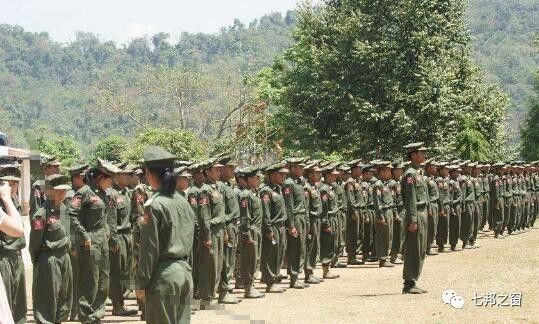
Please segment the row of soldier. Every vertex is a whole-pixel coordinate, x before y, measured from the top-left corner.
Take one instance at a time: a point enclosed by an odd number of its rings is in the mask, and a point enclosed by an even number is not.
[[[221,156],[198,163],[177,161],[177,190],[189,203],[195,216],[195,233],[190,256],[195,297],[203,308],[211,303],[216,293],[218,303],[239,303],[231,293],[235,278],[235,289],[245,289],[245,298],[264,297],[253,285],[259,271],[267,293],[281,293],[285,290],[278,283],[287,278],[279,270],[286,266],[291,288],[302,289],[327,279],[339,278],[330,268],[376,262],[383,268],[402,263],[405,213],[404,201],[417,199],[403,194],[405,163],[375,160],[368,163],[356,160],[341,164],[295,157],[263,167],[237,167],[229,157]],[[70,178],[60,175],[60,162],[52,157],[43,157],[42,170],[46,181],[35,183],[31,200],[31,231],[29,248],[34,266],[33,290],[34,316],[39,323],[59,322],[69,317],[85,322],[99,322],[104,316],[107,296],[112,300],[113,315],[128,316],[137,313],[124,307],[124,300],[136,285],[135,274],[140,254],[146,252],[140,241],[140,227],[146,219],[144,204],[152,197],[152,190],[145,182],[142,167],[123,163],[115,164],[100,160],[96,166],[79,165],[69,169]],[[427,244],[421,248],[430,256],[445,251],[446,243],[454,252],[460,239],[464,249],[478,247],[476,240],[487,224],[497,238],[504,238],[504,233],[517,234],[533,226],[539,207],[539,177],[537,164],[513,163],[479,164],[466,161],[436,162],[428,159],[420,173],[427,185],[428,224]],[[24,269],[20,251],[25,245],[24,238],[15,239],[3,235],[1,239],[6,267],[0,267],[16,323],[26,320],[26,300]],[[1,163],[0,179],[15,187],[20,179],[20,171],[15,161]],[[314,272],[319,261],[322,265],[322,275],[318,278]],[[339,262],[340,256],[346,256],[346,264]],[[105,221],[98,216],[106,213]]]

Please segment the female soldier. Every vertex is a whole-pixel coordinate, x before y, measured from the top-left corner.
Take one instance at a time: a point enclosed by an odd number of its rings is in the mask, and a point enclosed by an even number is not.
[[[189,323],[191,314],[190,305],[193,287],[191,269],[187,261],[193,245],[195,215],[186,199],[176,191],[176,176],[174,172],[174,156],[162,148],[155,146],[149,146],[144,153],[144,162],[146,178],[154,193],[144,206],[144,215],[140,220],[140,250],[137,277],[139,288],[137,295],[138,299],[145,299],[146,311],[145,318],[148,323],[164,324],[169,323]]]
[[[81,246],[79,258],[79,274],[77,283],[79,287],[79,320],[84,323],[90,323],[99,322],[105,316],[106,300],[109,289],[109,239],[111,230],[107,222],[107,206],[110,202],[109,192],[112,185],[112,178],[119,168],[108,162],[99,159],[98,165],[86,172],[87,183],[76,192],[70,203],[69,213],[73,227],[78,235],[77,239]]]
[[[71,189],[68,177],[58,174],[47,176],[45,188],[46,199],[42,207],[37,210],[32,217],[29,247],[31,258],[34,265],[33,292],[32,296],[34,308],[34,318],[39,323],[57,323],[67,320],[70,313],[73,293],[72,286],[73,282],[71,262],[68,252],[70,248],[70,223],[67,213],[66,207],[63,202],[65,198],[67,190]]]

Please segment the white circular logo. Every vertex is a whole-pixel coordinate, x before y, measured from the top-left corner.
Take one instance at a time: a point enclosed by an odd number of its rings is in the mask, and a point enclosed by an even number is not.
[[[450,302],[452,307],[458,309],[459,309],[463,308],[464,304],[464,300],[463,297],[459,296],[455,296],[453,297],[452,297]]]
[[[442,294],[442,301],[446,304],[450,304],[452,298],[457,295],[455,291],[453,290],[444,290]]]

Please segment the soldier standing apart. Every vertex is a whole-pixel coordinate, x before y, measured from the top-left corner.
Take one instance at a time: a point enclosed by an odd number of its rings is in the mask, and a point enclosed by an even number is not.
[[[229,285],[233,277],[236,261],[236,251],[238,243],[239,209],[238,200],[233,187],[230,181],[234,176],[234,169],[236,165],[232,162],[230,157],[226,156],[220,158],[218,163],[224,167],[220,167],[220,182],[218,182],[219,187],[224,199],[225,211],[224,217],[225,221],[223,255],[224,253],[219,292],[219,302],[225,304],[236,304],[240,301],[228,292],[233,290]]]
[[[27,244],[24,235],[14,237],[5,232],[0,232],[0,271],[9,304],[14,320],[17,324],[26,322],[27,302],[26,297],[25,270],[21,252]],[[0,209],[4,210],[7,214],[12,215],[16,212],[20,215],[21,209],[18,194],[18,187],[21,180],[19,165],[10,161],[8,165],[4,165],[0,166],[0,182],[5,182],[9,189],[2,192],[9,192],[10,196],[2,196],[0,202]]]
[[[258,269],[258,260],[260,257],[262,246],[262,236],[261,232],[262,222],[262,204],[258,194],[258,189],[260,185],[260,181],[257,168],[249,167],[251,168],[245,168],[237,173],[236,177],[241,177],[246,181],[247,188],[241,191],[239,196],[240,222],[240,239],[241,257],[240,268],[241,278],[245,291],[244,298],[264,298],[264,294],[256,290],[253,283]]]
[[[305,280],[305,283],[310,284],[318,284],[324,280],[315,276],[313,272],[319,259],[320,251],[320,216],[322,212],[322,206],[319,189],[318,189],[321,176],[321,171],[317,164],[318,163],[311,163],[303,167],[306,173],[307,181],[304,187],[309,215],[308,228],[306,243]]]
[[[67,190],[71,189],[68,176],[56,174],[46,178],[45,188],[46,200],[43,205],[31,218],[31,226],[29,250],[34,268],[32,301],[34,317],[38,323],[57,323],[68,320],[72,303],[73,283],[72,270],[69,252],[71,242],[70,233],[70,221],[64,201]]]
[[[438,203],[440,196],[438,188],[436,181],[437,172],[434,160],[430,158],[426,163],[425,170],[427,174],[426,180],[427,184],[429,197],[428,214],[428,231],[427,238],[426,255],[435,255],[439,253],[430,249],[436,237],[438,224],[438,219],[439,207]]]
[[[374,185],[374,193],[373,198],[375,214],[375,224],[374,222],[376,236],[375,240],[377,257],[379,261],[379,267],[394,267],[392,263],[387,263],[388,252],[392,245],[393,234],[394,206],[395,208],[394,198],[395,192],[390,188],[389,184],[392,178],[391,170],[393,167],[390,161],[381,161],[376,163],[377,173],[379,178]]]
[[[303,163],[304,159],[300,158],[292,158],[287,160],[290,176],[285,181],[283,187],[283,195],[288,217],[286,222],[287,232],[287,245],[288,271],[290,275],[290,288],[299,289],[305,288],[305,284],[298,280],[298,276],[303,270],[305,260],[306,248],[307,216],[308,218],[305,202],[305,197],[302,180],[303,172]]]
[[[403,147],[407,150],[408,157],[411,162],[410,167],[406,170],[401,183],[403,190],[403,200],[406,213],[406,217],[403,224],[406,230],[405,237],[403,276],[404,281],[403,294],[417,294],[426,293],[427,291],[416,286],[416,283],[420,276],[422,269],[426,253],[427,217],[428,193],[427,185],[423,176],[421,166],[425,159],[425,148],[422,142],[409,144]]]
[[[262,233],[263,237],[261,263],[262,277],[267,285],[266,292],[271,293],[283,293],[285,290],[276,286],[283,258],[286,231],[285,224],[287,220],[286,208],[284,199],[281,193],[285,177],[289,170],[285,168],[285,164],[281,162],[277,162],[265,168],[268,179],[265,186],[260,191],[260,195],[262,202],[263,217],[262,222]]]
[[[175,190],[176,184],[176,177],[174,173],[174,156],[160,147],[150,145],[144,152],[144,164],[147,181],[155,193],[144,203],[144,214],[140,226],[140,244],[141,248],[137,273],[138,290],[137,299],[145,299],[146,322],[152,324],[166,324],[189,323],[191,314],[190,306],[192,297],[193,285],[188,259],[191,253],[193,241],[195,216],[187,201]]]
[[[447,162],[440,162],[437,164],[438,170],[438,176],[436,180],[439,193],[438,208],[438,226],[436,239],[436,243],[438,247],[438,252],[443,254],[445,247],[444,247],[448,240],[451,210],[451,191],[449,183],[449,170],[447,167]]]
[[[321,170],[324,178],[322,185],[320,187],[320,194],[322,205],[322,212],[320,216],[321,229],[320,236],[320,258],[322,263],[323,275],[323,279],[335,279],[340,277],[340,275],[330,272],[330,264],[336,257],[336,253],[338,246],[337,238],[338,224],[338,198],[331,184],[336,180],[336,176],[339,174],[331,164]]]

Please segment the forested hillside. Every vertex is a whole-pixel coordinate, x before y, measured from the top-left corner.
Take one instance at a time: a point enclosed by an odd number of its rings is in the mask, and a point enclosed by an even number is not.
[[[210,143],[238,130],[238,122],[247,117],[240,112],[252,102],[253,88],[248,79],[269,64],[292,43],[291,35],[295,22],[294,12],[284,14],[271,14],[245,25],[237,20],[216,34],[197,34],[183,33],[178,43],[170,44],[169,35],[163,33],[133,40],[130,44],[121,46],[112,42],[100,40],[95,35],[85,32],[77,33],[76,40],[68,44],[61,44],[51,39],[45,31],[38,33],[27,32],[20,26],[0,25],[0,131],[7,131],[16,145],[25,146],[24,133],[31,129],[36,134],[72,135],[82,146],[84,152],[98,140],[113,134],[131,137],[142,130],[156,126],[174,128],[178,127],[190,129],[202,140]],[[499,83],[510,94],[513,101],[510,113],[512,130],[522,120],[527,98],[532,92],[533,72],[537,68],[538,57],[533,48],[532,37],[538,29],[539,3],[535,1],[471,0],[468,9],[469,26],[473,41],[474,55],[490,81]]]

